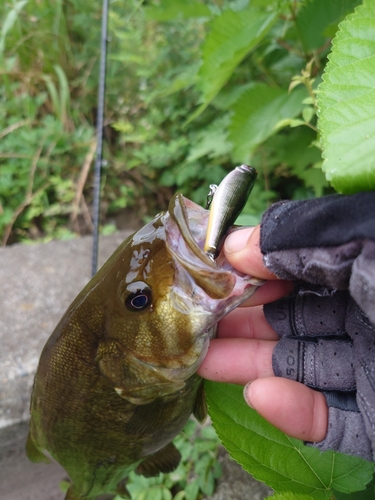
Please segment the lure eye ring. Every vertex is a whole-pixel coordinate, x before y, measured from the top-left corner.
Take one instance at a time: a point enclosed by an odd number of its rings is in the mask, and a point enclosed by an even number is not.
[[[127,286],[126,290],[128,294],[125,300],[125,305],[127,309],[133,312],[138,312],[143,311],[148,308],[151,304],[152,300],[152,293],[150,288],[145,282],[137,281],[139,282],[134,282]]]

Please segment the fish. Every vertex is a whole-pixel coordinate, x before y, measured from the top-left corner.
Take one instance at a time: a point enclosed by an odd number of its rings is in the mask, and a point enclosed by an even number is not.
[[[147,477],[174,471],[180,460],[180,454],[171,441],[181,431],[192,414],[202,422],[207,413],[202,379],[195,373],[205,356],[218,321],[252,295],[261,282],[232,268],[221,252],[214,261],[203,251],[210,212],[178,193],[170,201],[167,212],[157,215],[140,230],[125,240],[73,301],[48,340],[42,352],[35,377],[30,406],[30,424],[26,447],[27,457],[34,462],[58,461],[72,481],[64,500],[95,500],[100,496],[130,498],[125,479],[132,470]]]

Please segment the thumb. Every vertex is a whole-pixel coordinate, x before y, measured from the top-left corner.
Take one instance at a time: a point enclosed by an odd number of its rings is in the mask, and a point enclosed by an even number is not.
[[[270,377],[266,378],[260,378],[245,386],[244,391],[244,395],[246,402],[268,421],[283,432],[292,437],[306,441],[313,442],[318,442],[323,440],[327,432],[328,424],[328,409],[324,395],[322,393],[315,391],[300,383],[286,379],[275,377]]]
[[[275,275],[268,271],[263,262],[263,257],[260,248],[260,225],[253,227],[247,227],[236,230],[229,234],[224,243],[224,251],[227,259],[233,267],[242,272],[261,279],[276,279]]]

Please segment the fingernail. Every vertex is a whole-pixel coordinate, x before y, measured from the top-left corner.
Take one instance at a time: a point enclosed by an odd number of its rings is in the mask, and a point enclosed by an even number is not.
[[[238,252],[242,250],[246,245],[255,227],[247,227],[247,228],[236,230],[229,234],[224,243],[224,248],[225,252],[229,254]]]
[[[250,388],[251,382],[247,383],[249,384],[246,384],[243,390],[243,394],[245,401],[250,408],[254,409],[254,408],[251,403],[250,396]]]

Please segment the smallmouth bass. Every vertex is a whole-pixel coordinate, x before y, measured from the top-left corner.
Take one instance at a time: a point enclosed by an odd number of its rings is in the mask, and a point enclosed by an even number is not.
[[[260,282],[235,271],[220,253],[215,262],[203,251],[209,215],[208,211],[177,194],[171,201],[167,213],[158,215],[140,230],[125,240],[72,303],[44,347],[36,374],[31,402],[30,430],[26,447],[28,457],[33,461],[48,461],[50,456],[62,465],[72,481],[64,500],[94,500],[102,494],[130,497],[125,484],[127,474],[133,469],[147,476],[174,470],[181,457],[171,441],[183,428],[192,412],[200,422],[206,417],[206,410],[202,380],[195,372],[205,356],[216,323],[230,311],[251,296]]]

